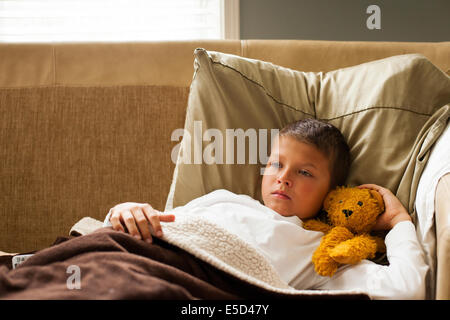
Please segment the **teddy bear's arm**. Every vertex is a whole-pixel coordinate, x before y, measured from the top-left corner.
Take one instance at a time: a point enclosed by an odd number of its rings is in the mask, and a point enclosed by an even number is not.
[[[385,243],[383,239],[377,236],[369,236],[376,242],[377,246],[377,250],[375,251],[383,253],[386,252],[386,247]]]
[[[364,234],[364,235],[355,236],[354,238],[347,240],[343,242],[331,249],[329,253],[331,258],[337,262],[343,264],[355,264],[366,258],[372,258],[374,257],[378,247],[378,241],[373,237],[369,235]]]
[[[338,226],[331,229],[329,233],[322,237],[321,243],[314,253],[312,259],[312,261],[315,267],[315,271],[322,276],[332,276],[337,270],[340,264],[330,257],[329,253],[334,247],[340,243],[349,239],[353,238],[353,234],[345,227]]]
[[[332,229],[332,226],[329,225],[325,223],[315,219],[308,219],[310,220],[306,220],[303,224],[303,228],[307,230],[318,231],[320,231],[326,234],[327,233]]]

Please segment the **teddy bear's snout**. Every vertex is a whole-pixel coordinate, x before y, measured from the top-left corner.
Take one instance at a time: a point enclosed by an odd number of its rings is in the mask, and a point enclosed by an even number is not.
[[[353,212],[354,211],[345,209],[341,211],[344,213],[344,214],[346,218],[347,218],[352,215]]]

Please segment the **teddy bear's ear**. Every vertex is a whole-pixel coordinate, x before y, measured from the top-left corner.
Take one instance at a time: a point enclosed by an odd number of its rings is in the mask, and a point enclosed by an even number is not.
[[[338,188],[335,188],[335,189],[329,192],[326,197],[323,204],[323,208],[326,210],[328,210],[335,197],[336,191],[337,193]]]
[[[382,197],[377,191],[373,190],[369,190],[369,191],[372,196],[378,203],[381,209],[381,212],[384,212],[385,208],[383,199]]]
[[[323,205],[323,206],[325,209],[329,209],[330,208],[330,204],[333,199],[333,197],[329,195],[325,198]]]

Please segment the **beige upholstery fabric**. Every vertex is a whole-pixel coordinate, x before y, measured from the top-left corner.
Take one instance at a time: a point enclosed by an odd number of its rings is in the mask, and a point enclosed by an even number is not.
[[[192,77],[193,65],[193,51],[198,47],[205,47],[215,50],[237,54],[241,52],[241,46],[239,41],[214,41],[180,41],[158,42],[128,43],[84,43],[36,44],[1,44],[0,56],[0,87],[48,86],[52,85],[75,86],[106,86],[129,85],[150,85],[188,87]]]
[[[0,211],[2,230],[0,234],[0,248],[4,251],[25,252],[48,246],[60,235],[66,235],[73,224],[86,215],[102,221],[111,207],[124,201],[149,202],[157,209],[163,210],[171,179],[174,166],[171,160],[171,149],[175,143],[170,141],[171,131],[183,126],[188,89],[184,88],[153,86],[132,86],[128,87],[50,87],[5,89],[0,91],[0,126],[4,143],[0,149],[1,169],[0,193],[3,201]]]
[[[347,41],[326,41],[304,40],[299,41],[285,40],[248,40],[242,42],[242,56],[271,62],[284,67],[307,72],[312,71],[321,71],[326,72],[388,57],[398,55],[414,53],[418,53],[424,55],[434,64],[446,73],[450,75],[450,61],[448,57],[450,48],[450,42],[432,43],[396,42],[369,42]]]
[[[449,115],[450,88],[450,78],[421,55],[406,55],[396,56],[326,73],[299,72],[262,61],[198,49],[196,53],[196,70],[189,97],[185,128],[191,139],[183,139],[171,189],[165,210],[185,204],[195,198],[217,189],[224,188],[237,193],[247,194],[261,201],[260,188],[261,157],[258,163],[252,165],[248,158],[250,147],[246,145],[246,164],[237,164],[237,157],[230,159],[232,164],[226,161],[226,145],[233,141],[236,148],[237,139],[227,139],[226,129],[257,130],[267,128],[281,128],[288,123],[306,117],[313,117],[329,121],[342,131],[350,146],[353,159],[348,185],[375,183],[391,189],[412,213],[415,192],[420,174],[426,162],[426,154],[436,139],[443,131]],[[201,124],[201,134],[210,129],[219,129],[223,138],[223,147],[203,139],[197,163],[195,163],[195,121]],[[203,153],[210,145],[223,153],[213,164],[207,163]]]
[[[421,53],[442,70],[450,74],[450,42],[415,43],[411,42],[358,42],[336,41],[286,40],[209,40],[207,41],[168,41],[164,42],[84,43],[0,44],[0,87],[47,86],[51,85],[78,86],[139,85],[152,85],[189,87],[193,71],[193,53],[196,48],[218,51],[271,62],[284,67],[304,71],[329,71],[395,55],[410,53]]]

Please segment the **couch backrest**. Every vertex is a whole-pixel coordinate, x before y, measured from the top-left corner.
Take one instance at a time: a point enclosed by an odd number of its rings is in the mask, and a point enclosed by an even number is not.
[[[408,53],[421,53],[443,70],[450,74],[450,42],[436,43],[406,43],[309,41],[295,40],[245,40],[241,41],[184,41],[137,43],[69,43],[47,44],[0,44],[0,202],[0,251],[25,252],[47,247],[60,235],[66,235],[72,225],[86,215],[102,220],[110,208],[121,202],[148,202],[158,209],[163,210],[171,182],[174,165],[171,159],[171,150],[179,141],[171,141],[171,132],[184,126],[186,104],[193,72],[193,51],[198,47],[272,62],[279,65],[302,71],[328,71],[394,55]]]

